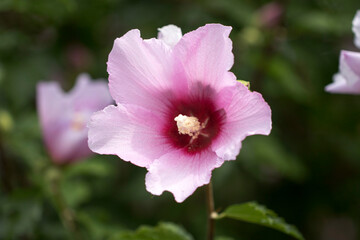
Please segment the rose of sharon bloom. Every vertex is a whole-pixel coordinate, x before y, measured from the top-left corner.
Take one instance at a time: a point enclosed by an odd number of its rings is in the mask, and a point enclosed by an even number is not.
[[[340,57],[340,72],[334,75],[334,82],[326,86],[326,91],[333,93],[359,94],[360,94],[360,53],[356,52],[346,51],[342,51]]]
[[[355,44],[359,49],[360,47],[360,10],[358,10],[352,23],[353,26],[352,27],[353,32],[355,35],[355,41],[354,39]]]
[[[99,110],[112,103],[112,99],[107,88],[107,84],[103,81],[98,81],[92,82],[89,75],[85,74],[81,74],[77,79],[75,87],[68,93],[64,93],[57,82],[40,82],[37,86],[37,105],[40,122],[44,138],[45,144],[53,161],[58,164],[62,164],[77,161],[92,154],[87,144],[87,134],[88,130],[86,126],[89,119],[92,113]]]
[[[325,87],[326,91],[331,93],[352,94],[360,94],[360,53],[348,51],[343,50],[340,55],[339,71],[341,71],[333,76],[333,82]],[[353,26],[352,28],[355,35],[355,45],[360,48],[360,10],[358,10],[356,15],[353,21]]]
[[[249,91],[247,87],[236,81],[235,75],[229,71],[233,64],[232,43],[229,37],[231,28],[218,24],[208,24],[182,36],[178,28],[174,26],[168,26],[160,29],[159,38],[143,40],[138,29],[132,30],[116,40],[108,60],[109,84],[110,92],[118,106],[109,106],[93,115],[89,123],[89,145],[92,150],[101,154],[115,154],[124,160],[147,169],[146,182],[146,189],[154,195],[160,195],[164,191],[170,191],[178,202],[182,202],[200,186],[209,183],[213,169],[219,167],[227,160],[235,160],[240,150],[242,140],[247,136],[255,134],[269,134],[271,129],[271,109],[259,93]]]

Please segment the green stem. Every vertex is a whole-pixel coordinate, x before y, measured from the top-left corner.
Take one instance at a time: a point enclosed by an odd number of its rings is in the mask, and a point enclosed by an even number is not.
[[[12,191],[11,176],[10,178],[12,172],[9,166],[8,161],[5,154],[5,151],[2,146],[1,137],[0,139],[0,171],[1,183],[3,188],[5,192],[10,192]]]
[[[71,236],[71,239],[78,240],[82,239],[81,238],[76,226],[75,217],[73,210],[68,206],[62,193],[61,188],[62,169],[52,169],[50,171],[54,171],[51,175],[50,188],[52,195],[52,199],[56,208],[57,208],[58,213],[63,225],[68,232]]]
[[[206,187],[206,197],[207,207],[208,221],[207,236],[207,240],[212,240],[214,239],[215,227],[215,220],[213,216],[216,214],[214,204],[213,190],[211,180],[210,182]]]

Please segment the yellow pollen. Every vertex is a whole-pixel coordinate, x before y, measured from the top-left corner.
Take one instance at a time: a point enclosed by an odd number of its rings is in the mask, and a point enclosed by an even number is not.
[[[179,114],[178,116],[173,119],[177,122],[177,125],[179,134],[186,134],[192,137],[192,140],[197,138],[200,133],[201,130],[205,127],[204,124],[200,124],[199,119],[193,116],[190,117],[185,115]]]

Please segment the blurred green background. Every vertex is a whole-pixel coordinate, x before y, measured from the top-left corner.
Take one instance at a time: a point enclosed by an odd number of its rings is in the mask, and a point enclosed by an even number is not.
[[[251,82],[251,89],[261,93],[272,108],[273,129],[270,136],[251,136],[246,139],[237,161],[227,162],[213,173],[216,209],[222,210],[229,205],[254,200],[272,209],[289,222],[295,224],[307,239],[332,240],[354,240],[360,238],[360,134],[360,96],[336,95],[324,92],[324,86],[332,81],[332,75],[338,71],[338,57],[341,49],[354,50],[351,22],[360,4],[358,0],[277,1],[283,12],[272,24],[264,23],[264,11],[260,9],[269,2],[258,0],[118,0],[0,0],[0,234],[0,239],[69,239],[51,200],[51,182],[54,172],[43,145],[35,104],[36,95],[35,86],[39,80],[58,80],[66,90],[71,89],[78,73],[87,72],[94,78],[107,78],[106,61],[114,40],[133,28],[140,29],[144,38],[156,37],[158,28],[171,23],[181,27],[184,34],[212,21],[234,27],[230,36],[233,41],[235,63],[232,70],[238,78]],[[133,230],[143,224],[155,226],[159,221],[173,222],[181,226],[196,239],[205,239],[206,223],[206,211],[204,203],[204,189],[200,188],[182,204],[177,204],[169,192],[155,198],[145,191],[144,180],[146,170],[121,161],[116,156],[95,156],[65,169],[60,189],[69,205],[74,209],[81,234],[86,239],[111,239],[124,229]],[[238,240],[292,239],[274,230],[232,220],[217,221],[216,235]]]

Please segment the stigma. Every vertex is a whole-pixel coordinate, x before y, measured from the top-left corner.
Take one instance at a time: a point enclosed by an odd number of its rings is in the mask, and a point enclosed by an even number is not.
[[[192,140],[196,139],[199,135],[202,129],[205,128],[206,124],[206,123],[201,124],[197,118],[193,116],[188,116],[180,114],[178,116],[173,119],[176,121],[179,134],[186,134],[192,137]]]

